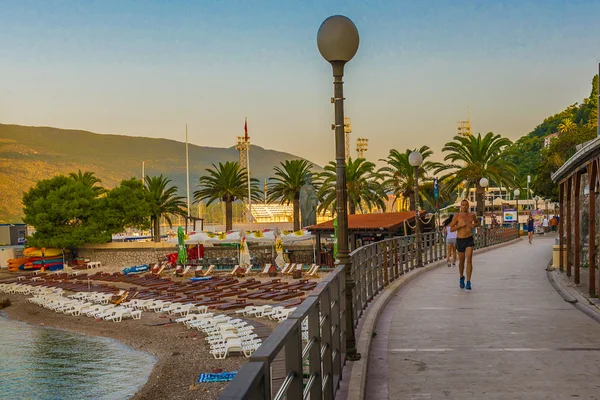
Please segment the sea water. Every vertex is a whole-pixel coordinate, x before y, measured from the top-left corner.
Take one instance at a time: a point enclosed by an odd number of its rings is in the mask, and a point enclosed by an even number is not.
[[[8,319],[0,314],[0,399],[18,400],[23,399],[49,400],[90,399],[127,399],[133,396],[147,380],[155,363],[155,358],[147,353],[136,351],[112,339],[82,335],[54,329],[32,326]]]

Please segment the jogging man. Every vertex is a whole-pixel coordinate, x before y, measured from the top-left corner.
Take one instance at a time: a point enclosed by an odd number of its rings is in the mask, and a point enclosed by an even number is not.
[[[479,225],[478,221],[475,214],[469,212],[469,203],[466,199],[461,201],[460,213],[456,214],[450,224],[450,232],[457,232],[456,248],[459,256],[459,261],[460,287],[471,291],[472,259],[474,244],[474,240],[472,232],[473,228]],[[465,256],[467,261],[467,281],[465,286],[464,266],[465,268]]]

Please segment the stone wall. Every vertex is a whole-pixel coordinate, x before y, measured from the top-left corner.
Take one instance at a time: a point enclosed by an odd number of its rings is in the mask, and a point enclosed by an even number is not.
[[[125,243],[110,243],[99,245],[87,245],[77,250],[76,255],[95,261],[100,261],[103,266],[123,268],[143,264],[155,263],[164,258],[166,254],[177,252],[176,246],[168,243],[136,242],[129,242]],[[237,264],[238,250],[234,247],[205,247],[205,263],[221,265],[232,265]],[[284,246],[285,258],[290,262],[310,264],[314,262],[314,255],[312,246]],[[250,254],[255,265],[262,265],[273,262],[275,256],[273,246],[250,246]]]
[[[140,243],[134,242],[132,243],[110,243],[99,245],[87,245],[78,249],[75,255],[94,261],[100,261],[103,266],[123,268],[143,264],[156,263],[166,255],[177,251],[176,246],[164,243]]]

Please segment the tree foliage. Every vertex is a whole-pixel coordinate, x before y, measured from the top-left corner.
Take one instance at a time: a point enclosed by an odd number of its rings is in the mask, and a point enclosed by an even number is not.
[[[174,185],[170,186],[171,180],[162,175],[158,176],[145,176],[146,189],[148,193],[148,198],[152,223],[153,227],[153,236],[155,242],[160,242],[160,220],[163,215],[171,228],[172,226],[171,215],[186,215],[186,204],[183,197],[177,195],[178,187]]]
[[[93,188],[81,181],[60,175],[53,178],[41,180],[23,196],[24,214],[24,222],[34,227],[36,231],[28,240],[28,244],[38,247],[72,248],[88,243],[104,243],[110,241],[113,232],[104,223],[96,194]]]
[[[300,159],[294,160],[287,160],[274,168],[275,174],[268,186],[268,190],[267,194],[269,203],[278,202],[281,204],[293,204],[293,217],[294,231],[300,230],[300,215],[299,210],[300,192],[302,187],[306,182],[307,174],[312,176],[311,169],[314,166],[306,160]]]
[[[421,189],[428,179],[427,175],[434,165],[433,163],[427,160],[433,153],[428,146],[423,146],[419,149],[408,149],[402,153],[394,149],[390,150],[388,157],[379,161],[384,161],[388,164],[378,170],[382,177],[384,189],[393,193],[395,197],[394,202],[402,201],[401,207],[404,209],[408,201],[410,210],[415,210],[414,193],[415,174],[414,167],[409,164],[409,154],[414,151],[418,151],[423,157],[423,163],[419,168],[418,172],[420,185],[419,190],[419,201],[421,204],[427,193]],[[433,196],[433,184],[431,188]]]
[[[549,186],[543,190],[536,193],[543,197],[545,193],[551,193],[548,188],[552,183],[548,181],[549,177],[548,165],[543,166],[546,160],[542,158],[544,137],[554,133],[579,131],[584,126],[592,129],[597,127],[598,87],[598,74],[592,78],[590,96],[584,99],[582,104],[573,103],[564,110],[547,118],[528,134],[517,140],[513,145],[514,151],[510,157],[510,161],[517,166],[519,180],[524,181],[527,175],[532,175],[534,182],[538,173],[542,173],[546,175],[536,187],[540,189],[544,186]],[[519,188],[524,187],[520,183]]]
[[[375,207],[385,211],[385,202],[387,199],[387,195],[381,183],[382,179],[381,175],[375,171],[375,164],[362,158],[353,159],[349,158],[346,162],[346,183],[348,207],[349,214],[355,214],[358,208],[361,212],[366,212]],[[321,201],[317,211],[324,213],[330,208],[335,215],[336,197],[336,161],[331,161],[324,169],[326,170],[320,174],[317,179],[319,187],[317,195]]]
[[[194,192],[194,197],[195,201],[206,200],[206,206],[217,200],[223,201],[226,205],[226,230],[232,230],[232,203],[237,200],[242,200],[248,198],[247,176],[246,169],[241,167],[239,162],[227,162],[223,163],[219,162],[218,166],[213,163],[213,168],[206,169],[208,175],[201,177],[199,181],[200,185],[200,189]],[[251,196],[253,200],[260,200],[260,194],[257,179],[251,178],[250,182],[251,188]]]
[[[34,187],[24,193],[22,201],[24,206],[24,222],[35,228],[35,232],[28,240],[28,244],[38,247],[75,248],[85,244],[105,243],[110,241],[113,234],[121,232],[126,228],[146,229],[150,227],[150,222],[157,209],[157,203],[152,191],[145,188],[141,181],[134,178],[122,181],[120,185],[109,191],[98,185],[100,181],[90,172],[80,172],[67,175],[59,175],[49,179],[39,180]],[[164,198],[161,198],[163,208],[170,212],[175,210],[164,205]],[[168,189],[162,192],[167,197],[173,194]],[[161,179],[148,179],[153,182]]]
[[[554,201],[558,201],[558,185],[552,181],[551,175],[559,169],[575,151],[575,146],[593,139],[597,136],[596,128],[588,124],[584,126],[578,126],[566,133],[560,135],[550,143],[549,147],[541,151],[541,157],[542,161],[536,169],[536,175],[532,187],[534,193],[546,198],[552,199]]]
[[[104,213],[103,218],[105,223],[115,231],[119,232],[124,228],[134,228],[144,230],[151,228],[151,217],[152,213],[150,193],[145,188],[143,184],[139,179],[131,178],[132,179],[122,181],[119,185],[108,192],[106,196],[100,199],[100,208]]]
[[[436,163],[435,168],[435,173],[446,173],[439,178],[447,183],[448,190],[452,191],[465,180],[467,189],[473,186],[476,187],[477,208],[479,216],[483,214],[483,188],[479,185],[480,179],[486,177],[491,185],[502,185],[506,187],[514,187],[517,168],[508,158],[514,150],[511,146],[511,141],[489,131],[484,137],[480,134],[467,136],[455,136],[453,141],[446,144],[442,150],[447,153],[444,159],[451,164]]]

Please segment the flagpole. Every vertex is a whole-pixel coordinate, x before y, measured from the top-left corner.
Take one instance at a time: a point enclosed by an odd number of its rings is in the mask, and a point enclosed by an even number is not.
[[[185,125],[186,137],[186,174],[187,196],[187,208],[186,229],[186,233],[188,232],[188,228],[190,217],[190,195],[189,174],[189,161],[188,140],[188,131],[187,124]]]
[[[252,224],[252,211],[251,198],[250,169],[249,154],[250,144],[249,137],[247,131],[247,120],[246,118],[245,127],[245,132],[246,150],[247,154],[246,155],[247,180],[248,190],[248,223]]]

